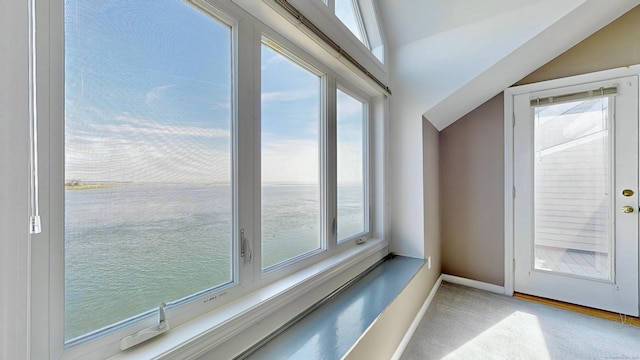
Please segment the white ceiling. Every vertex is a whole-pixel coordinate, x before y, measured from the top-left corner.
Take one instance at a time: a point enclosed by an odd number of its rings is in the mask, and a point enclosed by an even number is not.
[[[389,51],[390,81],[394,95],[403,96],[403,102],[419,107],[424,115],[440,131],[503,90],[639,4],[640,0],[618,0],[614,1],[588,0],[378,0],[378,7]]]

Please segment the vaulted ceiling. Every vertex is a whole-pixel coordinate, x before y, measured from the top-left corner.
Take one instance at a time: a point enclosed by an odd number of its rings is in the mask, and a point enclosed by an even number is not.
[[[425,117],[440,131],[494,96],[639,4],[640,0],[620,0],[612,1],[590,0],[378,0],[378,7],[389,52],[391,88],[407,101],[418,107]]]

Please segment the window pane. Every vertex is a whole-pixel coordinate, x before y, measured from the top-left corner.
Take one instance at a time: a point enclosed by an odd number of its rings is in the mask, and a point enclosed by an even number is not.
[[[335,14],[349,29],[362,43],[366,45],[365,39],[365,35],[361,29],[359,22],[360,15],[356,4],[351,0],[335,0]]]
[[[364,128],[364,104],[338,89],[337,94],[337,225],[337,235],[339,241],[365,231],[365,215],[364,162],[364,144],[363,140]]]
[[[614,134],[610,132],[609,97],[534,107],[535,151],[534,155],[535,219],[535,269],[569,274],[600,279],[610,279],[611,275],[613,236],[611,213],[614,199],[611,195],[613,178],[611,165]]]
[[[319,156],[320,103],[321,78],[266,45],[262,45],[262,104],[261,137],[262,224],[262,269],[314,250],[321,248],[319,232],[320,209]]]
[[[65,0],[65,339],[69,340],[155,308],[163,301],[171,302],[232,281],[231,95],[231,29],[216,22],[179,0],[149,1],[108,1]]]

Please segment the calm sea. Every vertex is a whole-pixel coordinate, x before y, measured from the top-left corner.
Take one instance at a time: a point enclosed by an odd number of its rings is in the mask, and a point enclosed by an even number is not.
[[[157,307],[160,302],[170,302],[231,281],[232,224],[230,187],[210,185],[177,185],[135,184],[79,190],[66,190],[65,197],[65,339],[69,340]],[[293,185],[263,185],[262,203],[263,267],[269,266],[319,247],[319,198],[317,186]],[[362,186],[340,186],[338,193],[338,233],[341,238],[363,230]]]

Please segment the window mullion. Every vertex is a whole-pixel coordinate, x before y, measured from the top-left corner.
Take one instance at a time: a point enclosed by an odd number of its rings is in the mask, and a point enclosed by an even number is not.
[[[326,194],[325,198],[326,208],[325,212],[327,220],[325,226],[327,237],[327,249],[331,250],[337,248],[337,227],[338,229],[337,218],[337,148],[336,133],[337,129],[336,98],[337,82],[335,77],[327,77],[325,92],[325,102],[324,106],[326,123],[325,149],[326,159],[325,166]]]
[[[260,59],[259,44],[252,26],[245,22],[239,22],[234,29],[235,38],[234,42],[236,55],[234,76],[237,86],[235,93],[236,98],[235,117],[237,131],[236,144],[236,178],[235,182],[237,186],[236,199],[237,206],[236,211],[237,216],[234,252],[237,263],[238,275],[237,281],[241,284],[247,284],[257,280],[255,268],[259,269],[259,235],[256,231],[254,205],[259,192],[255,192],[256,188],[254,180],[259,171],[255,169],[256,148],[259,152],[259,145],[255,145],[255,127],[256,111],[259,111],[259,91],[254,90],[259,87],[260,78],[259,73]],[[240,256],[243,251],[245,256]]]

